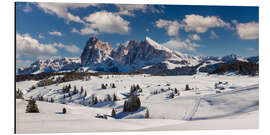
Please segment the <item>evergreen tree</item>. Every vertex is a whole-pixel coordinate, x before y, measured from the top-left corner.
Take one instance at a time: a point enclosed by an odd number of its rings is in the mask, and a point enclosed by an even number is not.
[[[84,99],[87,95],[87,92],[85,90],[84,97]]]
[[[116,88],[115,84],[113,82],[112,87],[112,88]]]
[[[43,96],[40,96],[39,99],[39,101],[44,101],[44,100]]]
[[[186,84],[185,90],[191,90],[188,84]]]
[[[39,110],[35,100],[34,99],[30,99],[29,101],[28,99],[28,104],[26,108],[26,113],[39,113]]]
[[[101,84],[101,88],[104,89],[106,89],[107,88],[105,84]]]
[[[78,92],[76,85],[74,85],[73,94],[77,94]]]
[[[146,120],[147,119],[150,118],[149,110],[147,108],[145,115]]]
[[[62,111],[63,114],[66,114],[67,111],[66,108],[63,108]]]
[[[174,88],[176,89],[174,90],[176,95],[178,92],[177,88]]]
[[[99,98],[95,97],[94,102],[94,104],[97,104],[98,103],[98,99]]]
[[[52,97],[51,99],[51,103],[54,103],[54,99]]]
[[[21,90],[19,88],[16,92],[16,99],[23,99],[23,94]]]
[[[84,90],[82,85],[81,87],[80,94],[82,94]]]
[[[118,100],[116,94],[114,92],[113,97],[113,101],[117,101]]]
[[[140,108],[141,104],[140,98],[136,95],[132,94],[131,95],[128,100],[124,102],[124,110],[123,111],[133,112],[138,110]]]
[[[115,117],[116,115],[115,109],[113,108],[111,113],[111,117]]]
[[[106,99],[106,101],[112,101],[112,98],[110,94],[107,94]]]

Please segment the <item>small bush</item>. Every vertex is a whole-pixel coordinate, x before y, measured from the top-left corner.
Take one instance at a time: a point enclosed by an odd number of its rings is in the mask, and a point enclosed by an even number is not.
[[[30,88],[30,90],[32,90],[36,88],[35,84],[34,86],[33,84]]]

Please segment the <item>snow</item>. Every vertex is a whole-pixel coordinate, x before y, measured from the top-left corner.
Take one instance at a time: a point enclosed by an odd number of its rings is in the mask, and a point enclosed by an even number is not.
[[[259,96],[259,82],[258,77],[243,76],[237,75],[209,75],[201,73],[193,76],[166,76],[136,75],[105,75],[98,77],[91,76],[91,80],[87,81],[78,80],[44,87],[38,87],[30,91],[27,90],[38,82],[34,81],[25,81],[16,83],[16,87],[24,90],[24,97],[27,98],[41,96],[45,98],[55,98],[55,103],[37,101],[40,113],[33,114],[25,113],[26,101],[18,99],[16,101],[16,117],[17,133],[41,133],[64,132],[79,132],[102,131],[140,131],[144,130],[148,131],[159,130],[188,130],[217,129],[254,129],[258,128]],[[106,95],[115,93],[121,100],[114,102],[103,102],[95,105],[83,104],[82,99],[80,94],[75,95],[70,99],[65,100],[67,104],[61,104],[64,93],[60,91],[65,84],[76,85],[79,90],[82,85],[87,92],[86,101],[90,101],[91,94],[94,94],[102,100]],[[122,112],[124,102],[127,95],[132,84],[139,84],[143,91],[140,95],[142,106],[138,111],[131,113]],[[117,114],[115,118],[108,117],[107,120],[94,117],[98,114],[104,114],[110,116],[112,108],[115,108]],[[217,93],[214,84],[220,82],[228,82],[225,89]],[[172,91],[167,88],[176,88],[180,91],[180,95],[171,99],[167,97]],[[116,88],[100,89],[101,83],[115,83]],[[143,119],[147,108],[150,113],[150,119]],[[165,91],[155,95],[151,93],[157,90],[160,90],[162,87]],[[188,84],[194,90],[185,91],[185,84]],[[67,110],[67,114],[60,114],[64,106]]]
[[[164,50],[168,52],[173,52],[171,50],[163,46],[162,46],[158,43],[153,40],[149,37],[146,37],[145,39],[149,44],[153,46],[157,49],[162,50]]]

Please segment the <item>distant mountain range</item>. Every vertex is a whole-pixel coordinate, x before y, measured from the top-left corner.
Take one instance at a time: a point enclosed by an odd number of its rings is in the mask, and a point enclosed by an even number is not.
[[[96,37],[91,37],[86,43],[80,58],[53,58],[45,60],[39,60],[33,63],[28,67],[18,69],[18,74],[34,74],[46,72],[61,72],[76,71],[85,72],[92,71],[115,72],[126,72],[139,71],[145,73],[157,74],[174,75],[188,75],[195,74],[198,72],[212,72],[221,64],[229,64],[237,62],[250,63],[254,63],[258,65],[259,61],[259,57],[257,56],[245,58],[233,54],[222,57],[204,56],[196,56],[185,54],[175,51],[173,51],[159,44],[148,37],[147,37],[142,41],[130,40],[127,46],[120,44],[116,50],[107,42],[102,41]]]

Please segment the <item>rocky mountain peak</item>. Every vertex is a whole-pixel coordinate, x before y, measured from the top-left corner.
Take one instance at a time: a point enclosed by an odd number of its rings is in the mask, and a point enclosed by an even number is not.
[[[81,55],[81,61],[83,66],[85,66],[99,63],[107,59],[111,54],[111,53],[113,50],[112,46],[108,43],[107,42],[103,42],[96,37],[94,36],[95,37],[91,37],[87,42]]]

